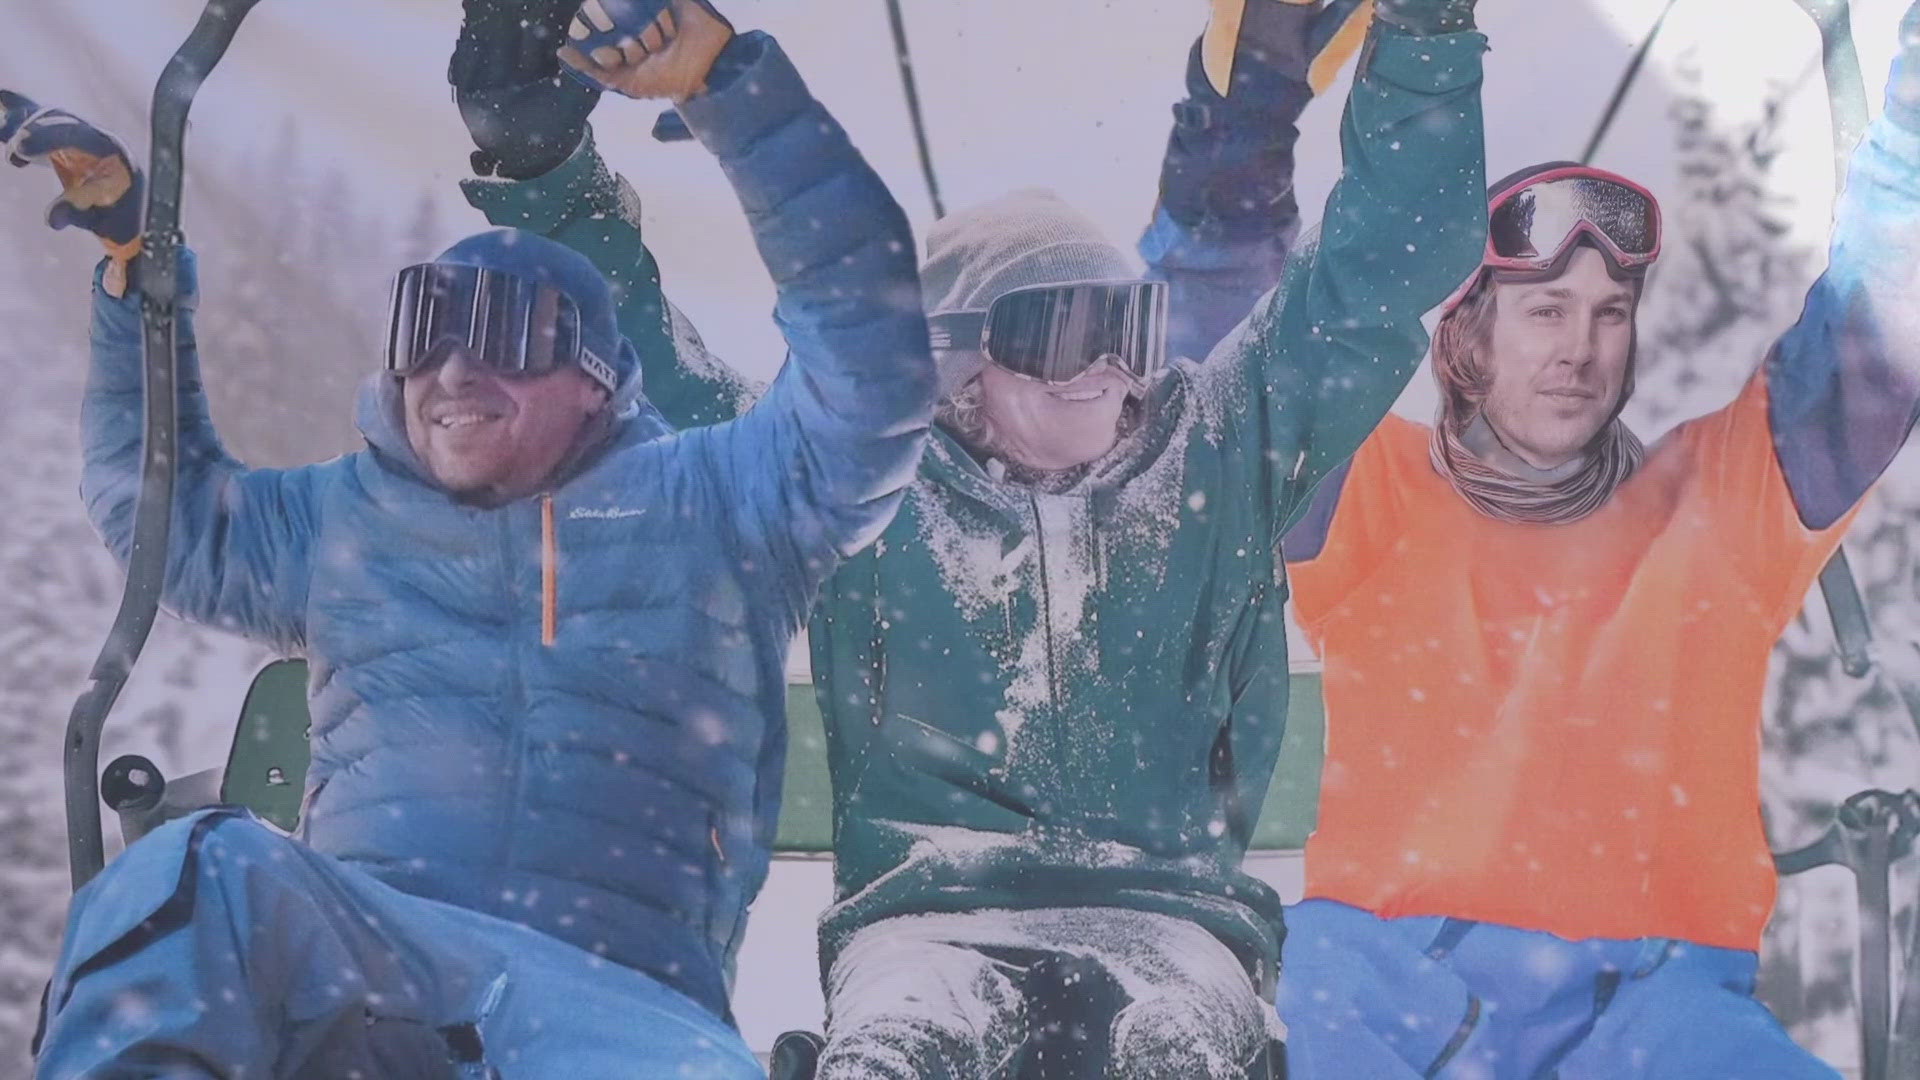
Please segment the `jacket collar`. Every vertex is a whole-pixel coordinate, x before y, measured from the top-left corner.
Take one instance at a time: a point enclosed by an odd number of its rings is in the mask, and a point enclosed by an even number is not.
[[[1192,366],[1181,362],[1164,369],[1149,387],[1142,421],[1094,464],[1078,482],[1054,495],[1089,497],[1098,505],[1117,496],[1120,488],[1168,452],[1179,452],[1181,448],[1170,446],[1182,409],[1194,407],[1188,384]],[[935,425],[923,461],[920,474],[932,484],[979,503],[1000,518],[1008,531],[1023,533],[1028,529],[1028,507],[1035,491],[1030,485],[997,477],[951,433]]]

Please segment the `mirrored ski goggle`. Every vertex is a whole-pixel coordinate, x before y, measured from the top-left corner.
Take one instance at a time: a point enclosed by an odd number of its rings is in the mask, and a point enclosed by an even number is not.
[[[1657,202],[1647,190],[1620,176],[1585,167],[1566,167],[1547,171],[1524,181],[1490,199],[1488,244],[1484,264],[1502,270],[1545,270],[1555,265],[1582,236],[1592,238],[1619,267],[1633,269],[1648,266],[1658,257],[1661,247],[1661,222]]]
[[[464,345],[471,362],[508,377],[534,377],[575,363],[613,393],[619,379],[611,366],[584,346],[577,303],[557,288],[499,271],[463,265],[424,263],[401,269],[393,284],[384,368],[393,375],[411,375],[436,358],[435,351],[448,342]]]
[[[978,350],[1000,367],[1019,376],[1054,384],[1068,383],[1105,358],[1138,379],[1145,379],[1164,366],[1167,325],[1167,286],[1162,282],[1129,281],[1084,283],[1019,289],[996,298],[985,312],[947,312],[928,319],[935,350]]]

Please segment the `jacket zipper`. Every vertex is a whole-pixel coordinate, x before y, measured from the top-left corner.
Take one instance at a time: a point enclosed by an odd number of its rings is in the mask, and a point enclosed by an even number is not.
[[[1057,710],[1058,704],[1058,678],[1052,634],[1050,584],[1047,555],[1047,539],[1037,493],[1030,492],[1030,502],[1034,516],[1034,531],[1040,576],[1040,607],[1041,629],[1045,651],[1048,679],[1049,701]]]
[[[1047,557],[1047,538],[1037,492],[1029,490],[1029,497],[1034,517],[1034,532],[1040,580],[1040,632],[1043,638],[1047,668],[1051,726],[1055,746],[1054,759],[1057,769],[1067,761],[1067,750],[1060,709],[1058,675],[1052,631],[1049,565]]]

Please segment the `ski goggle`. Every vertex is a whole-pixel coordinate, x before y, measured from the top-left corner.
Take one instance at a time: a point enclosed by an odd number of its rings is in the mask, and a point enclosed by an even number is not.
[[[392,287],[384,370],[399,377],[414,374],[436,358],[436,350],[449,341],[464,346],[471,361],[491,371],[509,377],[534,377],[576,364],[611,393],[617,389],[618,377],[613,367],[584,346],[578,304],[556,287],[496,270],[456,264],[424,263],[401,269]]]
[[[1166,283],[1126,281],[1030,287],[1001,295],[984,311],[942,313],[928,318],[932,345],[937,350],[978,350],[996,365],[1016,375],[1052,384],[1068,383],[1104,359],[1142,381],[1164,366],[1168,300]]]
[[[1564,166],[1529,177],[1492,196],[1489,206],[1489,229],[1484,266],[1501,270],[1540,271],[1552,268],[1581,237],[1588,237],[1624,270],[1649,266],[1660,254],[1662,234],[1658,203],[1646,189],[1615,174],[1583,166]]]

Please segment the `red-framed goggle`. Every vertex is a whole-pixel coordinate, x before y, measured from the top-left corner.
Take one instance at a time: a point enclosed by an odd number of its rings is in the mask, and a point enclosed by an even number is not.
[[[1623,269],[1646,268],[1659,257],[1662,241],[1661,217],[1657,201],[1647,189],[1616,174],[1586,166],[1567,165],[1529,176],[1493,194],[1489,202],[1489,228],[1483,266],[1497,270],[1542,271],[1555,266],[1582,237],[1589,238]]]

